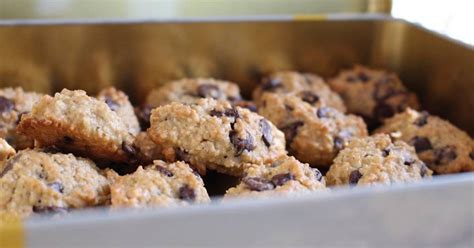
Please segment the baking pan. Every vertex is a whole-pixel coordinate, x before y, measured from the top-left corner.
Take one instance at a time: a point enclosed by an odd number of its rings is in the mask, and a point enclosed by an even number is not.
[[[0,87],[21,85],[26,89],[52,93],[65,87],[85,89],[92,94],[104,87],[114,85],[128,92],[137,105],[149,90],[167,81],[184,77],[214,77],[237,82],[247,96],[262,75],[275,70],[290,69],[316,73],[326,77],[334,75],[338,70],[358,63],[396,71],[408,87],[418,94],[425,109],[449,120],[472,135],[474,134],[474,120],[471,110],[474,106],[474,48],[403,21],[384,16],[331,16],[286,16],[259,18],[201,19],[109,22],[53,21],[4,22],[0,26]],[[23,231],[23,239],[28,247],[75,246],[155,246],[159,245],[234,246],[406,246],[469,246],[473,244],[473,209],[474,173],[465,173],[456,175],[435,177],[432,181],[391,187],[355,188],[343,188],[329,194],[310,194],[300,198],[240,200],[206,206],[194,206],[189,208],[132,211],[84,210],[61,219],[32,219],[15,229]]]

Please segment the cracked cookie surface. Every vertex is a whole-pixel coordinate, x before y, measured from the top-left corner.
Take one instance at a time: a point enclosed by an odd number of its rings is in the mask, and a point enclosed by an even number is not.
[[[474,141],[468,134],[454,126],[449,122],[426,112],[420,112],[410,109],[406,110],[385,121],[384,125],[375,131],[378,133],[386,133],[391,135],[392,139],[404,141],[414,147],[420,159],[424,161],[430,169],[440,174],[474,171]]]
[[[378,134],[370,137],[351,140],[347,146],[338,154],[326,175],[327,186],[346,185],[367,185],[384,184],[388,185],[396,183],[420,181],[423,178],[431,178],[432,172],[417,156],[414,149],[403,141],[397,141],[393,143],[388,135]]]
[[[261,163],[272,160],[286,153],[284,135],[276,127],[263,117],[246,109],[232,106],[228,101],[218,101],[208,98],[199,100],[196,104],[186,105],[178,103],[174,103],[154,109],[151,118],[151,127],[148,132],[152,140],[164,149],[165,156],[169,160],[181,160],[189,163],[203,173],[206,168],[232,175],[242,175],[242,163]]]

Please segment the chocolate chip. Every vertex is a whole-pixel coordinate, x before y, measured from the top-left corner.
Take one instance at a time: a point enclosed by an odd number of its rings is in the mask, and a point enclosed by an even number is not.
[[[74,139],[68,136],[64,136],[63,138],[63,142],[66,144],[72,144],[74,143]]]
[[[456,148],[453,146],[445,146],[447,147],[439,148],[435,149],[434,152],[436,158],[435,161],[435,165],[444,165],[449,163],[457,158]]]
[[[415,120],[413,124],[417,125],[417,126],[421,127],[427,124],[429,115],[429,113],[425,111],[423,111],[422,113],[421,111],[420,117],[416,120]]]
[[[358,171],[360,170],[355,170],[351,172],[349,176],[349,184],[357,184],[360,179],[362,176],[362,174]]]
[[[316,168],[311,168],[315,176],[318,181],[321,181],[323,177],[322,173]]]
[[[415,163],[415,160],[412,158],[405,158],[404,165],[409,166],[410,166]]]
[[[385,100],[390,97],[394,95],[400,94],[404,94],[404,91],[401,91],[395,88],[395,86],[391,84],[387,84],[380,81],[379,80],[375,86],[375,90],[373,94],[374,99],[381,101]]]
[[[310,91],[303,91],[299,94],[301,94],[301,99],[306,102],[312,104],[317,103],[315,102],[319,101],[319,96]]]
[[[267,147],[271,146],[271,145],[273,141],[272,130],[270,125],[268,121],[264,119],[261,119],[259,124],[262,131],[262,139],[265,144]]]
[[[279,129],[285,134],[285,138],[288,146],[292,143],[295,136],[297,135],[299,127],[303,126],[305,124],[301,121],[296,121],[296,122],[289,124]]]
[[[474,151],[471,151],[469,154],[469,155],[472,161],[473,159],[474,161]]]
[[[183,185],[179,190],[179,198],[186,201],[194,201],[196,196],[194,190],[187,185]]]
[[[271,78],[267,78],[265,79],[264,79],[262,84],[261,87],[263,91],[273,91],[275,89],[279,87],[282,87],[280,79]]]
[[[46,214],[52,214],[63,213],[67,213],[68,211],[68,209],[64,207],[50,206],[33,206],[33,212],[37,213]]]
[[[174,175],[171,171],[164,167],[160,165],[155,165],[156,170],[160,172],[162,174],[168,177],[173,177]]]
[[[294,110],[294,107],[286,104],[284,106],[286,110],[291,112],[292,111]]]
[[[385,157],[389,156],[390,152],[390,149],[386,148],[387,149],[383,149],[382,152],[382,156]]]
[[[334,149],[338,151],[343,149],[345,146],[345,140],[344,138],[339,136],[335,136],[333,140],[334,144]]]
[[[47,185],[51,188],[52,188],[58,192],[63,193],[64,189],[64,187],[61,183],[57,182],[54,182]]]
[[[420,176],[423,177],[425,176],[428,171],[426,165],[423,163],[420,168]]]
[[[364,72],[359,72],[358,75],[357,74],[359,80],[363,82],[368,82],[370,79],[368,75]]]
[[[382,120],[393,116],[395,113],[394,109],[390,105],[383,102],[378,102],[375,107],[374,106],[373,113],[374,117],[378,120]]]
[[[317,114],[318,118],[327,118],[331,116],[332,109],[327,107],[320,107],[319,109],[318,107]]]
[[[417,153],[424,152],[422,151],[430,150],[433,148],[429,139],[425,137],[415,136],[415,137],[411,139],[408,143],[413,146],[414,146]]]
[[[275,187],[284,185],[287,181],[294,180],[294,176],[290,173],[285,173],[283,174],[279,174],[272,177],[271,180],[270,180]]]
[[[0,96],[0,113],[10,112],[14,109],[15,105],[13,101],[9,99],[2,96]]]
[[[242,100],[234,102],[234,105],[240,107],[245,108],[253,112],[257,112],[257,106],[251,101],[247,101]]]
[[[181,149],[176,149],[175,152],[176,159],[179,161],[183,161],[187,163],[189,163],[190,159],[189,153]]]
[[[145,105],[141,108],[136,108],[135,110],[135,114],[137,115],[140,125],[141,129],[144,130],[148,129],[150,126],[150,120],[151,112],[153,108],[152,107],[148,105]]]
[[[120,105],[115,101],[109,97],[106,97],[105,100],[105,102],[112,111],[117,111],[119,109]]]
[[[256,177],[246,177],[242,179],[242,182],[246,184],[252,191],[261,191],[272,190],[274,187],[274,185],[268,181],[264,179]]]
[[[345,80],[350,83],[353,83],[357,81],[357,78],[352,75],[348,75],[350,76],[347,76]]]
[[[122,149],[128,156],[135,157],[137,155],[137,151],[135,147],[133,145],[129,144],[128,144],[125,142],[123,142],[122,145]]]
[[[219,99],[222,94],[222,93],[218,87],[218,86],[210,84],[202,84],[198,86],[197,90],[197,94],[201,97],[206,98],[211,97],[209,98]]]
[[[230,140],[234,147],[236,151],[234,156],[240,156],[245,150],[247,151],[251,151],[255,148],[253,143],[253,139],[251,135],[248,133],[246,138],[239,138],[237,132],[233,130],[229,132],[229,136]]]
[[[218,111],[214,109],[212,110],[211,110],[209,114],[214,117],[221,117],[223,116],[223,112]]]
[[[227,109],[225,110],[224,115],[228,117],[240,118],[240,116],[238,111],[234,106],[233,108]]]

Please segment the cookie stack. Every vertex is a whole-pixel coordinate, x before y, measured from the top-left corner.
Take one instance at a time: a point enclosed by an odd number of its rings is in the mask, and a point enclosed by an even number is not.
[[[226,183],[224,198],[290,196],[314,191],[327,192],[326,186],[388,184],[419,181],[434,174],[453,173],[474,170],[474,143],[471,137],[448,122],[425,112],[420,112],[417,97],[406,88],[395,74],[356,65],[352,70],[344,70],[327,82],[317,75],[287,71],[276,72],[265,77],[252,93],[253,100],[244,100],[236,83],[213,79],[186,79],[170,82],[153,90],[137,108],[133,106],[125,93],[114,88],[104,89],[94,97],[81,90],[64,90],[51,96],[10,88],[0,89],[0,211],[24,217],[39,213],[59,213],[92,206],[131,207],[168,207],[210,202],[209,194],[216,185],[205,185],[209,172],[218,178],[235,178],[234,183]],[[368,128],[374,132],[370,137]]]

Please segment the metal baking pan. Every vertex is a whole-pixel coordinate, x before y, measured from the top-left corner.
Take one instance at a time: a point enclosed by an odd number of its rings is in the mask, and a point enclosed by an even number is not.
[[[403,21],[380,15],[349,16],[345,15],[324,16],[288,16],[257,18],[207,19],[102,22],[90,21],[30,21],[24,22],[6,21],[0,24],[0,87],[21,85],[26,89],[51,93],[64,87],[85,89],[92,94],[104,87],[114,85],[128,92],[135,103],[139,104],[149,90],[167,81],[184,77],[214,77],[238,82],[248,97],[260,76],[273,70],[290,69],[316,73],[328,78],[341,69],[357,63],[396,71],[409,88],[418,94],[425,109],[449,120],[472,136],[474,132],[474,119],[471,111],[474,107],[474,48]],[[435,177],[432,181],[389,187],[339,189],[329,194],[312,194],[299,198],[269,199],[256,199],[176,209],[164,209],[149,211],[127,211],[87,210],[59,219],[32,219],[15,228],[23,233],[22,239],[28,247],[75,246],[155,246],[159,245],[234,246],[419,246],[471,246],[474,242],[473,206],[474,172],[455,175]]]

